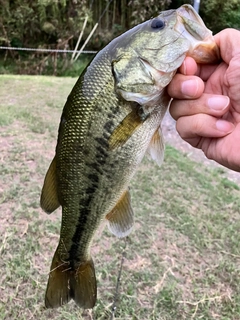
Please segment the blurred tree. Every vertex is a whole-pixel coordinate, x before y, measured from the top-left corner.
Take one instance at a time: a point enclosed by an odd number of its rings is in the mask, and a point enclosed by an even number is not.
[[[193,1],[172,0],[91,0],[0,0],[0,45],[24,46],[27,47],[62,47],[67,45],[71,48],[74,48],[86,16],[88,17],[87,22],[82,41],[86,39],[94,26],[98,22],[98,27],[91,40],[89,48],[95,49],[99,49],[113,38],[133,26],[156,15],[162,10],[176,8],[185,3],[193,3]],[[202,0],[200,13],[209,28],[216,32],[226,27],[231,27],[240,28],[240,0]]]
[[[137,24],[158,14],[161,10],[165,10],[171,2],[171,0],[150,0],[146,2],[145,0],[102,0],[98,1],[93,1],[93,7],[92,5],[93,15],[93,20],[97,22],[102,15],[102,18],[99,24],[99,27],[94,37],[95,45],[101,47],[102,45],[118,35],[123,32]],[[103,10],[107,7],[106,11]]]
[[[142,21],[155,15],[160,11],[166,9],[172,0],[150,0],[147,2],[143,0],[58,0],[0,0],[0,45],[9,44],[16,46],[32,47],[41,46],[57,46],[68,39],[72,39],[69,44],[73,48],[87,14],[88,18],[87,26],[84,33],[83,40],[87,37],[94,25],[99,22],[97,31],[92,39],[91,45],[96,48],[100,48],[114,37]]]
[[[206,0],[202,0],[200,8],[200,14],[204,21],[210,30],[211,29],[214,34],[225,28],[230,27],[240,29],[240,0],[210,0],[212,1]]]
[[[142,0],[134,0],[136,1],[131,1],[133,6],[132,17],[132,22],[134,25],[145,20],[155,16],[159,14],[160,11],[167,9],[172,1],[170,0],[163,0],[159,1],[153,0],[146,1]]]
[[[182,5],[188,3],[188,4],[192,4],[194,2],[190,0],[189,1],[185,0],[187,1],[181,0],[172,0],[169,6],[168,5],[168,9],[176,9],[180,7]]]
[[[74,36],[78,34],[79,30],[82,26],[86,12],[91,18],[91,13],[87,6],[87,0],[80,0],[82,1],[73,0],[69,1],[65,0],[33,0],[0,0],[0,32],[3,36],[0,38],[1,44],[11,43],[12,45],[21,46],[39,46],[53,43],[58,44],[62,41]]]

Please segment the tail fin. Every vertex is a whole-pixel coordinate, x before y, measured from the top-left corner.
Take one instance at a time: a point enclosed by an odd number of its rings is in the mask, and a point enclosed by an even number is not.
[[[92,259],[88,261],[81,264],[78,268],[74,270],[70,269],[68,263],[62,263],[58,256],[57,250],[52,261],[51,270],[49,277],[45,298],[45,306],[48,308],[55,308],[67,303],[69,300],[73,299],[80,308],[86,309],[93,308],[96,302],[97,290],[96,280],[94,266]]]

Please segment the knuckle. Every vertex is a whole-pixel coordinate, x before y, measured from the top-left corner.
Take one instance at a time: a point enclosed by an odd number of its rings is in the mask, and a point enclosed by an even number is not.
[[[196,115],[194,120],[192,124],[192,128],[193,132],[195,132],[201,136],[204,131],[205,126],[206,128],[206,120],[204,116],[200,114]]]

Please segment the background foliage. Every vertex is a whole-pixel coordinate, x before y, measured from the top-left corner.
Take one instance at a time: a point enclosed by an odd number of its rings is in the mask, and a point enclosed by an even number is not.
[[[0,0],[0,26],[2,35],[0,41],[2,45],[10,44],[13,46],[42,46],[46,45],[59,46],[59,43],[69,41],[69,46],[73,47],[82,28],[85,17],[88,14],[88,23],[85,32],[85,38],[89,34],[95,23],[99,22],[98,29],[94,40],[91,44],[92,48],[102,46],[105,42],[134,25],[156,14],[160,11],[166,9],[172,0],[151,0],[147,2],[140,0],[133,1],[127,0],[106,0],[97,1],[77,0]],[[101,35],[101,40],[98,39]]]
[[[84,42],[97,22],[99,24],[97,28],[88,44],[87,48],[93,50],[99,50],[113,38],[133,26],[155,15],[160,11],[179,7],[184,3],[193,3],[193,1],[150,0],[146,2],[145,0],[48,0],[0,0],[0,46],[66,49],[74,49],[86,17],[88,18],[80,46],[84,43]],[[43,54],[35,53],[33,54],[16,51],[8,51],[0,50],[0,59],[4,61],[0,65],[0,73],[7,73],[11,72],[37,74],[48,73],[58,75],[64,74],[65,70],[69,70],[68,55],[61,55],[61,58],[55,54]],[[240,0],[201,0],[200,13],[207,26],[215,33],[224,28],[229,27],[240,28]],[[11,70],[12,66],[17,66],[17,68]],[[82,64],[77,70],[82,69]],[[85,66],[85,61],[81,63]]]
[[[240,0],[233,0],[229,1],[223,0],[201,0],[201,7],[200,14],[207,25],[214,33],[216,33],[223,29],[228,27],[240,29]]]

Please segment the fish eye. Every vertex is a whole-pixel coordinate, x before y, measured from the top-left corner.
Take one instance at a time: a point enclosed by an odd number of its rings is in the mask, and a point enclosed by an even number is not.
[[[151,28],[156,29],[163,29],[165,26],[165,22],[159,18],[156,18],[152,20],[151,24]]]

